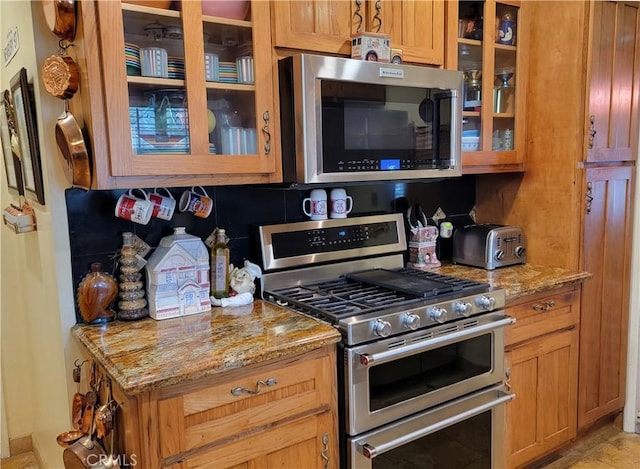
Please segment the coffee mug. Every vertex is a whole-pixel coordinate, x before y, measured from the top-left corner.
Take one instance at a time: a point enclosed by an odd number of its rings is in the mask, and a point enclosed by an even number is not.
[[[115,210],[115,216],[132,221],[137,223],[146,225],[151,218],[153,210],[153,204],[149,199],[147,194],[141,189],[131,189],[126,193],[121,195],[118,200]],[[137,197],[133,194],[135,190],[142,194],[142,198]]]
[[[148,195],[149,200],[153,203],[153,207],[152,216],[158,218],[166,220],[171,220],[175,210],[176,200],[167,188],[155,188],[153,192]],[[159,191],[163,191],[167,194],[163,196]]]
[[[327,195],[325,190],[321,189],[315,189],[310,192],[310,197],[303,200],[302,208],[305,214],[311,218],[311,220],[322,220],[327,219]]]
[[[331,190],[330,195],[330,218],[346,218],[348,213],[350,213],[353,207],[353,201],[352,197],[347,195],[345,189],[340,188],[336,188]]]
[[[213,205],[213,199],[209,197],[209,196],[204,188],[200,186],[194,186],[189,190],[182,193],[179,204],[179,210],[182,212],[188,212],[200,218],[207,218],[211,213]],[[199,189],[201,193],[198,192]]]

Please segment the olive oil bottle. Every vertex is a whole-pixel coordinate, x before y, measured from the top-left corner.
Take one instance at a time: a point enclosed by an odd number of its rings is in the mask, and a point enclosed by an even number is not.
[[[216,229],[216,238],[211,251],[211,288],[212,296],[219,299],[227,297],[229,292],[229,274],[230,252],[228,245],[228,238],[224,229]]]

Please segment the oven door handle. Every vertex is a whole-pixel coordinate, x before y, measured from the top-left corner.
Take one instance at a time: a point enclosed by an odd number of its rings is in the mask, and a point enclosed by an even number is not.
[[[441,430],[454,425],[491,409],[507,402],[515,398],[515,394],[511,393],[507,393],[502,390],[498,390],[496,398],[482,403],[474,407],[462,411],[454,415],[440,420],[430,425],[427,425],[414,431],[405,433],[394,439],[382,442],[374,446],[362,440],[359,445],[359,449],[366,458],[372,459],[384,453]],[[481,395],[480,400],[483,400]]]
[[[501,319],[493,321],[467,329],[465,329],[422,341],[402,347],[395,348],[381,352],[372,354],[364,353],[359,353],[359,361],[364,366],[383,363],[428,350],[436,346],[440,346],[459,341],[463,339],[506,326],[515,323],[515,319],[508,316],[500,316]]]

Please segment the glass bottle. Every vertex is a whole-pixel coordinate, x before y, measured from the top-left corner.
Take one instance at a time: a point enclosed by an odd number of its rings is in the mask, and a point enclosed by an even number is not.
[[[212,296],[219,299],[227,297],[229,290],[229,274],[230,252],[228,245],[228,238],[224,229],[216,229],[216,239],[211,252],[211,286]]]
[[[111,321],[115,318],[115,312],[110,308],[118,294],[118,285],[116,280],[111,274],[102,271],[102,264],[98,262],[91,263],[91,272],[85,275],[78,287],[77,292],[77,300],[78,306],[81,316],[85,323],[90,324],[99,324]]]

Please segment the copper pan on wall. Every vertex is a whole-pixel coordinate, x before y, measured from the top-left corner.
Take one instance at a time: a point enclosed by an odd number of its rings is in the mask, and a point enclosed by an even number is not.
[[[92,178],[90,161],[87,147],[83,133],[76,119],[68,109],[68,100],[74,96],[78,89],[80,80],[80,73],[77,65],[71,57],[64,55],[59,56],[53,55],[46,59],[41,72],[43,83],[47,91],[54,96],[65,101],[65,112],[58,118],[55,128],[55,135],[57,146],[69,169],[68,176],[73,187],[89,190]]]

